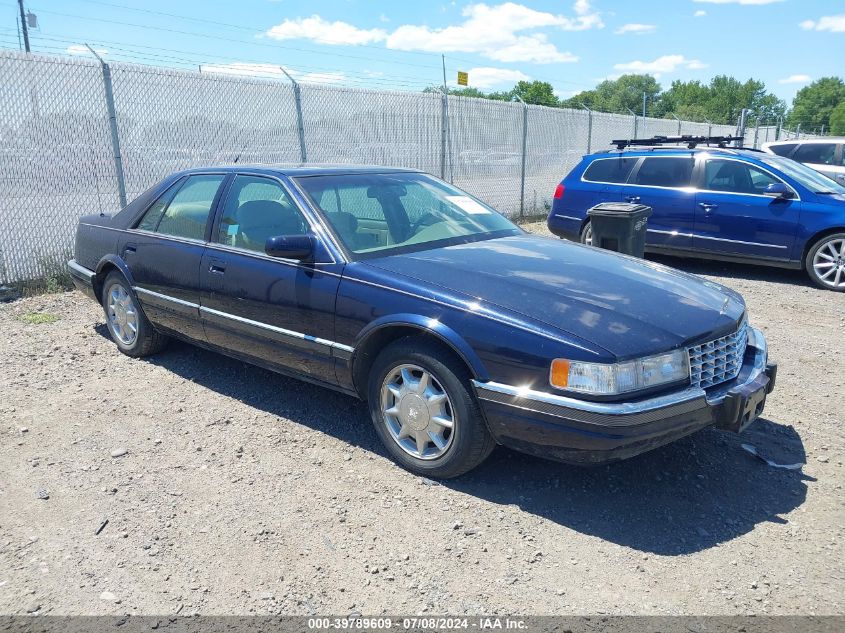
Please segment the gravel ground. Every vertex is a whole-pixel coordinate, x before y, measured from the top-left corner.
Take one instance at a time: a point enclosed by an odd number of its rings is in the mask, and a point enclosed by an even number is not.
[[[843,343],[845,296],[811,288],[799,272],[664,259],[668,263],[727,284],[745,294],[753,323],[767,332],[772,356],[780,362],[779,383],[762,418],[741,437],[708,430],[627,462],[593,469],[564,466],[498,448],[483,466],[461,479],[440,484],[410,475],[388,461],[370,425],[365,406],[354,400],[177,342],[153,359],[133,360],[119,354],[108,338],[100,308],[79,293],[36,296],[0,307],[0,613],[99,614],[419,614],[843,614],[845,570],[843,551]],[[776,470],[740,449],[744,441],[779,463],[806,462],[801,471]]]

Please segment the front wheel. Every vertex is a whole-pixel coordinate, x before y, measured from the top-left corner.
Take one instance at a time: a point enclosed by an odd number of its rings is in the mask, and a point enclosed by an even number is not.
[[[805,260],[805,268],[810,278],[816,286],[826,289],[845,293],[845,233],[835,233],[824,237],[817,241],[810,249]]]
[[[383,350],[374,363],[369,380],[368,395],[371,416],[378,435],[393,459],[406,469],[420,475],[439,478],[453,478],[465,473],[480,464],[494,448],[495,443],[484,422],[478,405],[471,390],[469,371],[441,345],[420,336],[398,340]]]

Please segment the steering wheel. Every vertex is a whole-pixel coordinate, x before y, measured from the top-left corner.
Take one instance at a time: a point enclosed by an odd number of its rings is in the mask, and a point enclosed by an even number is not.
[[[426,212],[415,222],[411,224],[411,235],[416,234],[422,228],[438,223],[443,220],[431,212]]]

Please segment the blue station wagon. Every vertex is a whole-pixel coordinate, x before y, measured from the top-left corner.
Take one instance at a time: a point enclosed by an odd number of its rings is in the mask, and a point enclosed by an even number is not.
[[[845,188],[822,174],[787,158],[752,150],[711,147],[684,148],[659,147],[648,149],[606,151],[586,156],[557,187],[548,219],[548,228],[558,236],[591,244],[592,232],[586,211],[599,202],[636,202],[653,208],[647,225],[646,252],[804,269],[818,287],[845,292]]]
[[[80,219],[70,271],[77,287],[102,304],[110,335],[120,351],[134,358],[156,353],[173,337],[367,400],[375,428],[390,455],[405,468],[425,476],[454,477],[474,468],[499,444],[572,463],[599,463],[630,457],[711,425],[738,432],[759,416],[775,381],[776,365],[768,362],[765,337],[750,325],[743,299],[734,291],[663,266],[553,238],[529,235],[479,200],[436,178],[416,171],[369,167],[234,167],[182,171],[154,186],[115,215],[91,215]]]

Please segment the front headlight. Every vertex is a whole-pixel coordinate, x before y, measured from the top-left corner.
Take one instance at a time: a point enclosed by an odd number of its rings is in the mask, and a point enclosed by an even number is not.
[[[554,388],[594,395],[614,395],[647,389],[662,385],[689,379],[689,362],[686,350],[679,349],[675,351],[639,359],[613,364],[592,363],[562,359],[555,359],[552,363],[550,373],[550,383]]]

